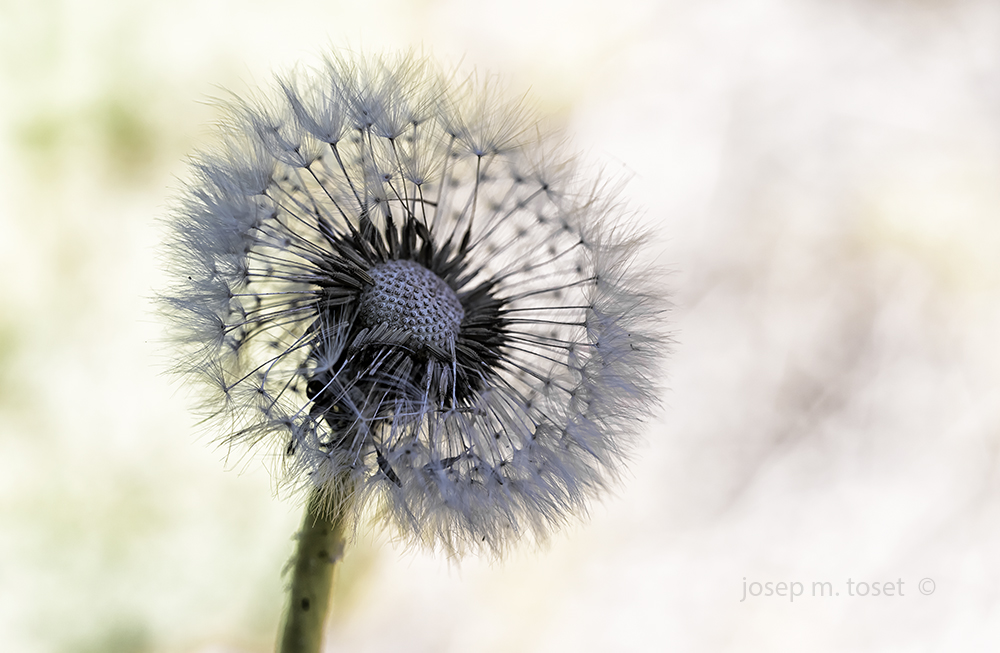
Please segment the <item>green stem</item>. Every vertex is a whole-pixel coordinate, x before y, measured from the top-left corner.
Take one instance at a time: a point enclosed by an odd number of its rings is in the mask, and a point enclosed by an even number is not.
[[[288,605],[279,646],[278,653],[316,653],[320,650],[325,622],[329,606],[335,565],[343,555],[346,503],[344,499],[346,493],[334,492],[333,496],[319,489],[313,489],[309,498],[294,558]]]

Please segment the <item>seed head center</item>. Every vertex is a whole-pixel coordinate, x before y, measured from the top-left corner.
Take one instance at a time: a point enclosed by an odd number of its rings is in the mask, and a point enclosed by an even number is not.
[[[365,326],[372,327],[383,324],[408,332],[412,339],[423,344],[437,346],[447,351],[452,349],[465,313],[463,307],[454,290],[434,273],[417,263],[407,260],[393,260],[376,266],[368,271],[375,283],[363,291],[360,297],[360,319]]]

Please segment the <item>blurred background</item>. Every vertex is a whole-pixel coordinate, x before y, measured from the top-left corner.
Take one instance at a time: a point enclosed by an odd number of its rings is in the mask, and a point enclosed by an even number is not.
[[[281,576],[300,517],[299,504],[277,499],[263,461],[226,458],[196,426],[187,397],[161,371],[168,356],[149,302],[162,280],[158,258],[163,218],[186,173],[186,155],[211,140],[214,97],[271,82],[272,74],[335,47],[373,50],[420,47],[445,61],[501,74],[514,90],[529,89],[535,107],[564,121],[586,158],[630,179],[626,192],[658,234],[653,250],[670,271],[676,349],[669,363],[664,415],[654,422],[621,490],[541,550],[518,550],[501,564],[473,559],[457,565],[441,557],[396,546],[378,532],[364,532],[339,571],[328,651],[991,651],[1000,647],[1000,12],[994,0],[574,0],[518,0],[474,6],[457,0],[259,1],[0,0],[0,650],[16,653],[262,653],[272,650],[283,601]],[[849,596],[851,583],[900,583],[895,596]],[[765,596],[759,583],[802,582],[804,596]],[[812,597],[812,582],[829,582],[839,596]]]

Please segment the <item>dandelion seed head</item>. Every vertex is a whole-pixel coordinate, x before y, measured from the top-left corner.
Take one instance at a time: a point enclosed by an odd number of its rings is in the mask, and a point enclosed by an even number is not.
[[[637,263],[645,238],[634,230],[612,184],[584,181],[574,160],[529,119],[521,103],[506,100],[496,80],[445,76],[428,59],[407,55],[363,58],[335,55],[316,68],[280,77],[271,99],[237,100],[229,104],[219,149],[199,157],[173,217],[168,251],[173,282],[161,300],[178,353],[177,372],[206,388],[204,405],[229,446],[271,452],[281,487],[322,489],[349,479],[351,505],[359,516],[371,509],[404,538],[459,554],[467,550],[503,551],[510,542],[525,537],[542,539],[615,481],[642,425],[657,405],[656,379],[666,346],[661,323],[665,302],[650,270]]]

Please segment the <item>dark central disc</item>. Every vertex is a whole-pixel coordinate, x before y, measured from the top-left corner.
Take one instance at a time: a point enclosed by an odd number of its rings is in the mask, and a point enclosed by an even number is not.
[[[383,324],[407,332],[416,342],[445,351],[454,351],[454,346],[465,311],[454,290],[434,273],[417,263],[407,260],[394,260],[372,267],[369,272],[375,283],[363,291],[360,297],[360,320],[367,328]]]

